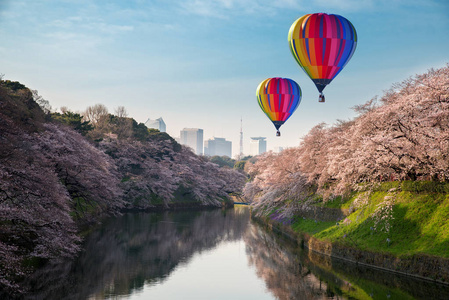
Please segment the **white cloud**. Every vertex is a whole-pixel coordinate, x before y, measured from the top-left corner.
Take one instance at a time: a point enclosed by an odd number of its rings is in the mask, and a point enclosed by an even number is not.
[[[97,32],[103,34],[119,34],[125,32],[133,31],[135,26],[129,25],[119,25],[111,23],[107,23],[100,18],[89,18],[89,19],[78,16],[73,16],[66,19],[60,19],[54,20],[48,23],[48,27],[52,28],[69,30],[70,31],[81,31],[85,30],[91,33]]]
[[[191,0],[189,1],[185,1],[180,3],[180,5],[186,13],[191,14],[199,15],[207,17],[212,17],[227,18],[231,15],[237,15],[252,14],[257,13],[263,11],[267,13],[271,13],[269,8],[272,8],[272,2],[266,1],[267,5],[256,0],[242,0],[238,1],[234,0]]]
[[[85,24],[85,28],[92,30],[96,30],[102,33],[113,34],[121,34],[119,33],[129,32],[134,30],[134,26],[126,25],[119,25],[111,24],[100,22],[92,22],[94,23]]]
[[[345,11],[356,11],[362,9],[370,9],[374,7],[374,1],[372,0],[316,0],[316,3],[320,8],[338,9]]]
[[[237,1],[231,0],[218,0],[218,2],[222,4],[223,7],[231,9],[229,8],[231,8],[235,5],[233,4]]]
[[[391,5],[399,6],[408,4],[402,0],[313,0],[279,0],[275,1],[269,0],[214,0],[189,0],[187,1],[180,1],[179,6],[182,7],[185,13],[209,17],[228,18],[225,16],[232,15],[259,14],[266,14],[271,15],[279,13],[286,9],[293,9],[304,12],[313,12],[322,11],[329,12],[330,10],[347,11],[353,11],[370,10],[380,6]],[[424,3],[422,0],[414,0],[415,2]]]
[[[193,0],[193,1],[182,2],[181,6],[186,13],[204,16],[209,17],[222,17],[221,8],[217,6],[215,1],[213,1]]]
[[[183,1],[179,4],[183,9],[185,13],[190,14],[198,15],[206,17],[211,17],[228,18],[228,16],[243,15],[252,15],[256,14],[273,15],[279,12],[283,9],[299,9],[305,5],[301,5],[302,0],[279,0],[275,1],[269,0],[223,0],[189,0],[187,1]],[[306,4],[310,7],[310,3]]]

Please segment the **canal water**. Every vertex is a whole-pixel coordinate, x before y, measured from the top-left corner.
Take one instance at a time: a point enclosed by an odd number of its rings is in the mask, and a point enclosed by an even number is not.
[[[34,292],[31,299],[246,299],[449,299],[449,287],[412,278],[360,267],[308,251],[266,230],[250,219],[250,209],[245,206],[238,206],[233,209],[221,210],[151,213],[134,213],[111,219],[87,236],[84,243],[84,250],[76,261],[55,263],[40,270],[34,276],[32,283]]]

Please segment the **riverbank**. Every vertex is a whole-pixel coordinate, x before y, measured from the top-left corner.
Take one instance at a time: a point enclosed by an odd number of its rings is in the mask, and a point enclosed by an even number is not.
[[[288,237],[313,251],[358,264],[428,280],[449,284],[449,222],[447,218],[449,211],[449,195],[446,191],[447,185],[443,184],[400,182],[384,183],[375,189],[353,193],[344,199],[340,197],[325,203],[319,201],[301,209],[291,218],[282,217],[275,212],[268,216],[256,218],[266,224],[272,230],[281,232]]]

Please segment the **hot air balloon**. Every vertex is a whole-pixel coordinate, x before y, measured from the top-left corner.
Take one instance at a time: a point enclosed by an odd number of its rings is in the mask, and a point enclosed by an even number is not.
[[[302,94],[299,85],[293,80],[286,78],[268,78],[260,83],[256,91],[256,95],[259,105],[262,110],[273,123],[277,131],[277,136],[281,135],[279,129],[289,117],[293,114],[300,102]]]
[[[297,62],[312,80],[315,84],[320,94],[319,102],[324,102],[324,97],[323,90],[341,71],[351,58],[356,48],[357,40],[357,33],[350,21],[340,15],[320,13],[303,15],[293,23],[289,30],[288,39],[290,49]]]

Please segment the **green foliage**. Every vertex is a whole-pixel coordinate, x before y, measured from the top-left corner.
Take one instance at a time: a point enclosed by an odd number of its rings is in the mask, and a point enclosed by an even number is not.
[[[133,118],[132,120],[132,125],[133,137],[138,140],[141,141],[158,141],[169,140],[177,144],[175,140],[168,134],[165,132],[160,132],[159,130],[151,128],[147,128],[143,123],[137,123]],[[180,146],[178,143],[179,148],[178,151],[180,150]]]
[[[234,169],[237,169],[243,171],[246,163],[246,161],[240,160],[241,161],[236,161],[234,165]]]
[[[2,80],[0,83],[0,119],[8,119],[13,120],[14,123],[22,129],[31,132],[35,132],[42,129],[42,125],[45,121],[45,115],[39,105],[34,101],[32,92],[21,83],[7,80]]]
[[[352,198],[353,197],[348,197],[338,196],[325,202],[323,203],[322,201],[321,203],[323,207],[334,208],[346,208],[348,207],[343,207],[346,203],[351,202]]]
[[[210,159],[210,161],[222,167],[226,166],[230,168],[233,168],[235,164],[235,160],[227,156],[212,156]]]
[[[401,184],[401,189],[404,191],[412,192],[417,193],[444,193],[448,194],[449,192],[449,183],[444,182],[430,181],[403,181]]]
[[[72,202],[73,200],[72,206],[72,210],[70,214],[74,220],[80,220],[87,219],[86,217],[90,215],[94,214],[98,212],[99,206],[96,202],[88,201],[83,197],[78,197],[74,196]]]
[[[394,188],[396,188],[400,187],[401,183],[398,181],[391,181],[387,182],[383,182],[377,186],[375,188],[376,191],[384,191],[386,192]]]
[[[160,133],[160,130],[153,128],[148,128],[148,132],[151,134],[155,134]]]
[[[250,155],[246,156],[245,156],[240,159],[242,161],[247,161],[251,159],[252,158],[254,157]]]
[[[168,134],[155,129],[148,129],[144,123],[139,123],[132,118],[124,117],[120,117],[110,114],[105,115],[94,125],[91,131],[91,124],[87,122],[79,123],[80,119],[78,114],[69,113],[69,116],[58,114],[54,114],[54,118],[55,118],[65,123],[75,123],[83,131],[83,135],[87,133],[89,138],[97,142],[102,141],[106,135],[113,138],[122,139],[132,139],[144,142],[156,142],[169,140],[172,144],[174,152],[181,152],[182,146],[178,143]]]
[[[133,137],[138,140],[141,141],[146,141],[150,134],[148,128],[142,123],[137,123],[133,118],[132,123],[132,125]]]
[[[15,81],[5,80],[1,80],[0,83],[1,86],[8,88],[14,91],[29,89],[27,87],[19,82]]]
[[[155,194],[151,194],[149,198],[150,203],[153,205],[159,206],[164,204],[164,200],[160,197]]]
[[[152,129],[148,129],[148,134],[149,132],[148,139],[148,140],[155,141],[160,141],[167,140],[171,141],[173,145],[173,149],[175,152],[179,152],[181,149],[181,145],[174,140],[170,135],[165,132],[160,132],[159,130],[150,128]]]
[[[52,113],[51,115],[51,119],[58,122],[69,126],[78,132],[83,135],[85,135],[90,131],[94,128],[93,127],[90,123],[89,121],[83,121],[83,116],[77,113],[69,112],[71,111],[66,111],[66,112],[62,114],[58,113]]]
[[[405,191],[416,193],[449,193],[449,183],[445,182],[433,181],[392,181],[388,182],[383,182],[374,188],[374,190],[379,191],[388,191],[394,188],[399,189]]]
[[[182,185],[179,185],[177,189],[174,193],[174,200],[177,202],[197,202],[190,188],[188,188]]]
[[[335,225],[335,222],[321,222],[310,219],[304,219],[301,217],[296,217],[293,223],[292,222],[292,227],[295,231],[300,232],[308,233],[309,234],[313,234],[318,233],[327,229]]]
[[[380,191],[392,187],[386,183],[381,189],[371,194],[366,205],[354,211],[345,221],[335,222],[320,222],[316,223],[312,220],[304,220],[298,217],[292,225],[293,229],[299,232],[306,232],[320,239],[341,243],[351,247],[379,252],[388,252],[397,255],[409,255],[420,253],[445,257],[449,257],[449,222],[447,217],[449,213],[449,194],[433,194],[414,193],[406,191],[398,192],[395,197],[395,203],[393,207],[393,218],[389,220],[391,228],[388,232],[382,229],[383,222],[376,228],[373,214],[379,206],[391,193]],[[359,193],[353,195],[348,201],[342,202],[342,207],[351,202],[361,194]]]

